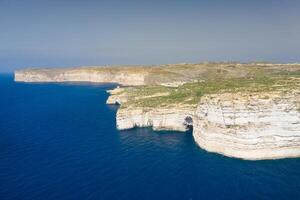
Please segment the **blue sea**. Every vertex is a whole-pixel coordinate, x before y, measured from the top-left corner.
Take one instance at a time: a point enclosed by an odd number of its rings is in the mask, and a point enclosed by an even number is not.
[[[289,159],[262,161],[245,161],[207,152],[199,148],[194,141],[191,132],[184,133],[167,131],[155,132],[148,128],[134,129],[126,131],[116,131],[115,115],[118,107],[104,104],[108,96],[105,90],[113,88],[117,85],[105,85],[82,83],[43,84],[15,83],[12,75],[0,75],[0,200],[20,199],[25,200],[40,199],[44,200],[102,199],[132,200],[155,199],[252,199],[300,199],[300,159]]]

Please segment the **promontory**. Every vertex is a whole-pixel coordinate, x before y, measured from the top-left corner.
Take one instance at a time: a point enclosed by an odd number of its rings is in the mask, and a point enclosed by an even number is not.
[[[173,130],[185,132],[189,129],[193,129],[193,135],[196,142],[200,147],[210,152],[222,154],[226,156],[250,160],[274,159],[283,158],[300,157],[300,64],[244,63],[227,62],[217,63],[209,63],[195,64],[186,63],[152,66],[115,66],[103,67],[97,66],[49,69],[30,69],[15,71],[15,81],[26,82],[80,82],[119,83],[118,87],[109,91],[110,95],[107,101],[108,104],[120,104],[116,118],[117,129],[122,130],[137,127],[151,127],[155,130]]]

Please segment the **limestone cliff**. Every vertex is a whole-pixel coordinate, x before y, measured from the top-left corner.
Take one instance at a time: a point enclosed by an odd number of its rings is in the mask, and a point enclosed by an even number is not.
[[[202,96],[197,108],[184,104],[172,105],[165,107],[149,107],[145,108],[141,107],[128,106],[128,94],[124,93],[123,89],[117,89],[110,91],[111,95],[106,102],[112,104],[116,103],[121,104],[116,116],[117,129],[122,130],[137,127],[151,127],[155,130],[168,130],[185,131],[193,126],[193,135],[197,144],[202,148],[208,151],[222,154],[227,156],[251,160],[272,159],[292,157],[300,157],[300,86],[288,91],[284,90],[261,92],[249,92],[245,91],[239,92],[223,93],[211,94]],[[125,106],[121,106],[124,102]]]
[[[117,113],[116,122],[117,120],[117,128],[120,130],[128,129],[136,127],[151,127],[155,130],[166,130],[183,131],[187,131],[189,125],[192,125],[192,122],[189,122],[188,119],[192,119],[194,112],[192,109],[180,108],[158,109],[149,110],[145,110],[137,108],[135,109],[128,108],[126,109],[120,109]]]
[[[30,70],[21,70],[15,72],[15,81],[30,82],[87,82],[110,83],[118,83],[122,85],[145,85],[145,77],[146,73],[142,72],[129,72],[125,70],[115,70],[111,71],[110,69],[95,70],[92,68],[79,68],[77,69],[52,69]]]
[[[55,82],[78,81],[114,83],[133,87],[121,87],[108,91],[110,95],[107,101],[108,104],[119,104],[120,107],[117,112],[116,121],[117,129],[122,130],[137,127],[151,127],[155,130],[167,130],[186,131],[193,126],[193,135],[197,144],[205,150],[233,157],[252,160],[286,158],[291,157],[300,157],[300,64],[257,64],[209,63],[207,64],[187,64],[167,65],[152,67],[123,67],[101,68],[97,67],[61,69],[47,69],[23,70],[15,72],[15,80],[27,82]]]
[[[205,150],[223,154],[227,156],[253,160],[260,159],[270,159],[290,157],[300,157],[300,90],[285,93],[285,94],[277,92],[265,93],[245,93],[208,95],[202,98],[197,108],[194,120],[194,130],[193,135],[197,143]]]

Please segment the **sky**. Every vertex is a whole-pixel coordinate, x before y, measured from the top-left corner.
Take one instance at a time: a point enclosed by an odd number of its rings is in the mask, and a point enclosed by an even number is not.
[[[300,61],[300,0],[164,0],[102,0],[0,0],[0,72],[10,71],[28,67],[43,67],[78,66],[87,65],[154,64],[191,62],[195,63],[209,61],[238,61],[242,62],[257,61],[264,61],[285,63]]]

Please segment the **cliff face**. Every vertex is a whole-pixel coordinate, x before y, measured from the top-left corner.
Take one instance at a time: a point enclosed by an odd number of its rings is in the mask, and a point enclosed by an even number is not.
[[[193,123],[188,119],[192,119],[194,112],[193,110],[185,109],[184,108],[162,109],[145,110],[141,109],[128,109],[119,109],[117,113],[117,128],[120,130],[128,129],[136,127],[151,127],[155,130],[166,130],[183,131],[187,131],[189,126]]]
[[[187,106],[181,106],[165,108],[156,108],[146,109],[139,107],[125,107],[121,106],[117,113],[116,120],[117,128],[120,130],[130,129],[136,127],[152,127],[153,130],[166,130],[183,131],[187,131],[192,125],[192,119],[195,113],[195,109],[191,107]],[[122,93],[124,88],[117,88],[108,92],[112,95],[110,95],[106,103],[109,104],[125,104],[128,100],[126,93]]]
[[[15,72],[15,81],[30,82],[87,82],[118,83],[122,85],[133,85],[131,86],[140,85],[145,85],[145,73],[129,73],[125,71],[116,71],[112,72],[108,70],[104,70],[99,72],[97,71],[86,69],[78,69],[74,70],[70,69],[71,70],[58,70],[54,71],[50,70],[29,70],[19,71]]]
[[[270,159],[293,157],[300,157],[300,90],[293,90],[287,93],[281,91],[261,93],[262,92],[252,93],[243,92],[235,93],[227,93],[204,95],[196,108],[180,105],[164,108],[155,107],[147,109],[121,106],[117,113],[117,129],[122,130],[137,127],[151,127],[155,130],[167,130],[186,131],[189,127],[193,126],[193,135],[196,142],[200,147],[208,151],[222,154],[227,156],[251,160]],[[120,103],[127,102],[126,95],[118,95],[120,91],[118,88],[109,98],[107,103]]]
[[[300,65],[265,64],[263,65],[251,64],[189,64],[167,65],[156,67],[148,67],[104,68],[94,67],[82,68],[25,70],[15,72],[15,80],[27,82],[56,82],[77,81],[115,83],[132,87],[121,87],[108,91],[110,95],[107,101],[108,104],[117,104],[121,105],[117,113],[116,119],[117,129],[122,130],[137,127],[151,127],[155,130],[166,130],[185,131],[193,126],[193,135],[197,144],[202,148],[208,151],[222,154],[227,156],[251,160],[285,158],[290,157],[300,157]]]
[[[300,91],[292,91],[286,94],[272,92],[274,93],[253,93],[249,94],[245,93],[212,95],[207,96],[201,99],[196,112],[194,122],[194,130],[193,135],[199,146],[208,151],[219,153],[227,156],[253,160],[262,159],[270,159],[290,157],[300,157]]]

